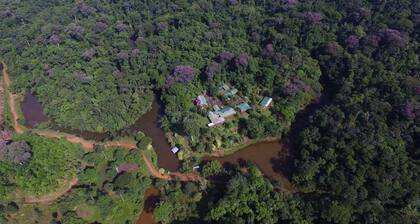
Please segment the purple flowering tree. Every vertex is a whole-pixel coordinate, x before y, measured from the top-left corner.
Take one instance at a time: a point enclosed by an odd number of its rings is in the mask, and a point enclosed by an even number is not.
[[[83,3],[79,3],[73,8],[73,12],[76,13],[80,13],[83,17],[87,17],[94,14],[96,11],[96,9],[90,6],[89,6],[82,2]]]
[[[5,11],[0,11],[0,18],[14,17],[15,15],[16,14],[9,10],[3,10]]]
[[[270,43],[271,44],[267,44],[264,48],[262,52],[262,55],[265,56],[273,56],[275,52],[274,49],[274,45]]]
[[[336,42],[329,42],[325,47],[325,52],[334,56],[338,56],[339,54],[343,52],[343,49],[341,45],[340,45]]]
[[[236,56],[234,61],[236,66],[239,67],[244,67],[248,66],[249,62],[249,56],[245,53],[241,53],[241,55],[240,53],[237,57]]]
[[[322,14],[318,12],[305,12],[303,15],[303,17],[305,21],[306,22],[313,25],[314,24],[319,24],[322,19]]]
[[[205,73],[207,80],[212,80],[215,74],[220,72],[222,67],[221,64],[220,64],[216,62],[212,62],[208,64],[206,68]]]
[[[45,64],[44,67],[45,75],[49,76],[47,77],[52,77],[54,75],[54,71],[53,68],[52,68],[47,64]]]
[[[292,78],[291,82],[284,86],[282,90],[283,94],[287,96],[292,96],[292,97],[303,91],[303,92],[307,92],[311,90],[311,87],[305,83],[301,80],[297,78]]]
[[[176,65],[172,73],[170,75],[166,80],[165,85],[167,87],[169,87],[175,84],[176,83],[182,83],[186,84],[191,82],[194,79],[195,75],[194,69],[190,66],[186,65]]]
[[[407,118],[408,119],[413,119],[417,117],[420,113],[420,105],[417,103],[412,102],[408,102],[403,105],[402,112],[403,116]]]
[[[28,144],[24,142],[13,142],[9,144],[0,143],[0,160],[7,161],[16,164],[20,164],[25,162],[29,160],[31,157],[32,150]]]
[[[237,5],[238,3],[238,1],[236,0],[228,0],[229,5]]]
[[[382,34],[383,39],[388,46],[392,47],[401,48],[405,47],[408,43],[409,41],[409,37],[407,33],[399,31],[400,30],[392,29],[388,28],[388,29],[383,30],[381,34]]]
[[[84,29],[84,28],[74,23],[72,23],[67,26],[65,31],[67,35],[68,35],[72,38],[79,41],[82,40],[83,40],[85,30]]]
[[[165,31],[169,29],[169,24],[166,22],[160,22],[156,24],[155,27],[155,33],[158,34]]]
[[[5,130],[1,130],[0,133],[0,140],[3,141],[8,141],[12,139],[12,133],[9,131]]]
[[[140,50],[137,48],[133,49],[132,48],[131,54],[134,58],[135,57],[139,55],[140,54]]]
[[[379,47],[381,41],[381,37],[377,35],[373,34],[368,34],[370,35],[365,36],[362,41],[364,45],[369,46],[375,48]]]
[[[85,84],[90,82],[92,79],[92,77],[83,72],[79,71],[78,72],[74,72],[74,76],[80,81],[83,83],[85,83]]]
[[[368,9],[363,7],[359,7],[361,8],[358,8],[349,13],[349,17],[351,21],[358,23],[359,22],[363,19],[368,17],[371,13],[372,12]]]
[[[117,58],[123,60],[127,60],[129,57],[129,52],[125,50],[121,50],[117,55]]]
[[[299,0],[287,0],[286,3],[286,7],[289,8],[293,8],[297,6],[299,2],[297,1]]]
[[[60,37],[60,36],[54,34],[52,35],[48,38],[48,42],[52,44],[56,44],[59,45],[62,41]]]
[[[227,51],[220,53],[218,57],[221,63],[222,62],[227,62],[233,59],[236,56],[232,53]]]
[[[112,74],[113,74],[114,77],[122,77],[123,75],[123,74],[120,70],[116,69],[117,70],[114,70]]]
[[[86,61],[89,61],[93,59],[93,58],[96,54],[97,53],[95,49],[93,48],[90,49],[85,51],[81,56],[82,59]]]
[[[351,35],[346,38],[345,43],[346,47],[351,48],[357,48],[359,45],[359,41],[360,41],[359,37],[358,37],[355,35]]]
[[[115,26],[116,27],[114,27],[117,32],[124,32],[128,30],[128,26],[121,21],[118,21]]]
[[[96,33],[100,33],[107,29],[108,27],[108,25],[106,23],[98,21],[98,22],[95,23],[94,30]]]

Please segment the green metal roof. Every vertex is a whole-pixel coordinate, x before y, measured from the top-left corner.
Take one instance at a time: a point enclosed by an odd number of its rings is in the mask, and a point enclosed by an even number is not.
[[[268,97],[264,97],[260,104],[262,106],[267,106],[267,105],[271,100],[272,102],[272,98]]]
[[[245,102],[242,103],[236,106],[238,107],[241,112],[245,112],[251,108],[249,104]]]

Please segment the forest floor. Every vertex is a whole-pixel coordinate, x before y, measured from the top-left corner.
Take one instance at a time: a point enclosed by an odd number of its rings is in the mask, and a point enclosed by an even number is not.
[[[27,204],[31,204],[38,203],[47,204],[52,202],[56,200],[67,193],[68,192],[73,188],[73,186],[77,185],[78,181],[78,179],[79,178],[75,177],[66,183],[67,184],[63,188],[56,191],[42,196],[38,198],[32,197],[27,198],[26,201]]]

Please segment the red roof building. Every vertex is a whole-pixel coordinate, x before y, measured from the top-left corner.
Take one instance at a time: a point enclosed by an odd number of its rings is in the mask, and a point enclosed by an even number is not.
[[[137,164],[133,164],[123,163],[124,164],[120,164],[116,169],[118,173],[125,172],[136,172],[140,169],[139,168]]]

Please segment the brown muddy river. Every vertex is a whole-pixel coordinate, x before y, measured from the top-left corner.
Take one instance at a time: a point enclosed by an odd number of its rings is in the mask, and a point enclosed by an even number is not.
[[[276,179],[281,181],[285,188],[293,191],[293,187],[289,180],[290,175],[293,167],[293,160],[292,156],[289,151],[287,144],[283,144],[277,140],[273,142],[263,142],[251,145],[231,155],[224,157],[218,158],[214,157],[210,160],[216,160],[220,162],[227,168],[234,166],[245,164],[246,161],[250,161],[256,165],[257,165],[264,175],[270,178]]]
[[[291,147],[288,142],[263,142],[249,146],[232,155],[221,158],[211,158],[222,162],[225,166],[234,165],[238,165],[244,161],[251,161],[258,166],[265,175],[269,177],[280,179],[285,185],[290,187],[289,179],[293,165],[293,157]],[[152,109],[141,117],[131,126],[128,129],[134,132],[141,131],[151,138],[153,146],[158,156],[158,166],[171,171],[176,171],[180,164],[177,156],[170,152],[170,146],[166,140],[164,131],[160,128],[161,110],[161,105],[155,100],[152,105]],[[44,114],[41,105],[35,96],[28,93],[22,103],[22,109],[25,119],[25,123],[28,127],[32,127],[49,119]],[[326,105],[330,101],[326,95],[322,95],[319,99],[298,114],[289,134],[287,138],[289,140],[296,139],[297,135],[306,125],[310,116],[317,110]],[[109,138],[109,134],[74,130],[58,129],[65,132],[77,135],[89,140],[101,140]]]
[[[158,166],[171,171],[176,171],[179,166],[179,161],[176,155],[173,154],[170,150],[170,146],[166,140],[164,131],[160,128],[161,110],[160,104],[155,100],[152,104],[152,109],[141,117],[131,126],[127,128],[133,132],[141,131],[152,139],[152,144],[158,156]],[[36,127],[40,123],[49,120],[47,116],[44,115],[42,106],[34,95],[27,93],[21,105],[22,110],[25,120],[25,126],[32,128]],[[54,124],[51,125],[53,129],[78,136],[87,140],[102,141],[111,137],[109,133],[100,133],[62,128]]]
[[[156,205],[159,201],[159,191],[154,187],[150,187],[145,193],[144,198],[145,198],[143,211],[142,212],[139,217],[137,224],[156,224],[156,223],[153,218],[153,210]]]
[[[148,136],[152,138],[152,144],[154,149],[157,154],[158,158],[158,166],[166,169],[171,171],[175,171],[180,167],[180,163],[176,155],[171,152],[170,149],[171,148],[166,139],[164,131],[160,127],[161,111],[161,107],[159,103],[155,100],[152,104],[152,109],[137,120],[130,128],[133,132],[141,131]]]
[[[218,160],[226,167],[234,165],[239,165],[249,160],[258,166],[265,176],[280,180],[286,189],[293,191],[295,190],[289,181],[293,167],[293,145],[288,141],[293,141],[308,122],[310,116],[317,110],[326,105],[329,101],[328,97],[323,95],[315,102],[298,114],[289,134],[284,142],[274,141],[276,142],[262,142],[247,147],[232,155],[221,158],[209,158],[212,160]],[[152,138],[154,148],[158,156],[158,166],[171,171],[176,171],[179,167],[180,163],[176,156],[170,152],[170,146],[166,140],[164,132],[160,127],[161,111],[161,105],[155,100],[152,105],[152,109],[141,117],[131,126],[128,129],[135,132],[142,131],[148,136]],[[42,108],[34,95],[27,94],[22,105],[22,109],[25,119],[25,123],[28,127],[32,127],[41,122],[45,121],[46,117],[43,113]],[[156,188],[150,188],[146,193],[145,209],[139,218],[137,224],[154,224],[152,213],[154,205],[158,199],[158,194]],[[109,135],[104,133],[97,133],[73,130],[60,129],[62,131],[80,136],[87,139],[99,140],[109,138]]]

